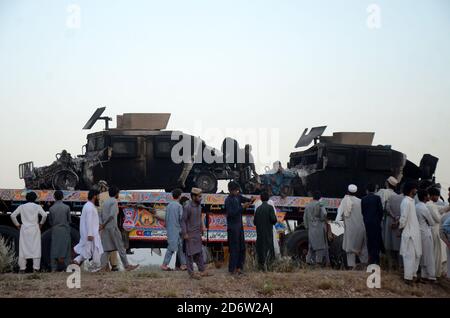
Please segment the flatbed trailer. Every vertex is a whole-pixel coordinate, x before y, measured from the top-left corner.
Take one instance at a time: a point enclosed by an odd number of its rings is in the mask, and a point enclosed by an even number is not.
[[[129,233],[130,248],[163,248],[167,247],[166,231],[164,221],[165,208],[172,199],[171,193],[163,192],[131,191],[121,191],[119,195],[119,207],[123,215],[123,229]],[[271,198],[275,205],[278,222],[276,226],[279,237],[282,252],[298,259],[304,259],[308,246],[307,231],[302,227],[304,208],[313,199],[308,197],[282,197],[276,196]],[[227,230],[224,204],[227,194],[204,194],[202,201],[202,212],[206,231],[203,235],[204,245],[215,255],[227,245]],[[18,248],[19,232],[12,223],[10,215],[17,207],[26,202],[25,197],[30,190],[20,189],[0,189],[0,235],[5,237]],[[63,191],[64,195],[63,201],[71,207],[72,215],[72,245],[78,244],[79,236],[79,218],[83,206],[87,201],[88,191]],[[252,245],[256,240],[256,229],[253,223],[254,207],[252,206],[244,212],[243,219],[245,239],[247,244]],[[330,242],[330,257],[334,257],[337,265],[341,264],[340,235],[343,231],[342,226],[335,222],[330,222],[331,228],[335,239]],[[51,238],[48,221],[42,229],[42,262],[43,268],[48,268]],[[36,203],[40,204],[47,212],[54,201],[54,190],[36,190],[37,198]],[[328,212],[329,219],[333,219],[341,200],[336,198],[323,198],[322,201]],[[190,194],[182,194],[189,198]],[[250,198],[254,195],[244,195]]]

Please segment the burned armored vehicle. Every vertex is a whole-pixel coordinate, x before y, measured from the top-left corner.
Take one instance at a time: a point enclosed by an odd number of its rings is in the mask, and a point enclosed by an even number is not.
[[[308,146],[314,142],[313,146],[305,150],[291,153],[286,169],[279,163],[274,168],[272,172],[260,176],[261,180],[261,187],[268,189],[273,195],[281,195],[310,196],[315,190],[320,190],[323,196],[330,197],[342,197],[345,193],[348,185],[352,183],[358,185],[359,195],[363,195],[368,182],[383,187],[388,176],[394,176],[402,183],[408,180],[426,180],[431,183],[435,183],[434,174],[437,166],[438,158],[428,154],[424,155],[419,167],[407,159],[406,155],[387,146],[372,146],[374,133],[349,133],[345,132],[335,133],[331,136],[322,136],[327,126],[312,128],[308,135],[306,129],[297,144],[296,148]]]
[[[54,163],[46,167],[35,168],[33,162],[29,162],[19,165],[20,178],[24,179],[27,189],[37,189],[86,190],[102,181],[115,185],[123,189],[131,190],[150,189],[163,189],[167,191],[180,187],[189,192],[193,186],[202,188],[206,193],[216,193],[218,180],[239,180],[248,166],[221,161],[206,162],[203,157],[196,154],[208,152],[218,157],[224,157],[220,151],[208,146],[202,139],[176,131],[164,131],[171,114],[125,114],[117,116],[117,128],[109,128],[109,123],[112,119],[108,117],[101,117],[106,107],[98,108],[83,129],[91,129],[98,120],[105,120],[105,130],[87,135],[87,143],[83,148],[83,154],[74,158],[66,150],[57,155]],[[172,158],[173,148],[179,146],[181,140],[187,140],[191,147],[186,147],[180,150],[176,149],[183,160],[179,162]]]

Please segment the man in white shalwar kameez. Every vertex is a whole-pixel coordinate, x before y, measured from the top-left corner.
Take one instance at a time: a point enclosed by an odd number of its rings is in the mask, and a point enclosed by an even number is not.
[[[419,190],[418,195],[419,203],[416,204],[416,211],[420,229],[422,246],[422,254],[420,263],[421,269],[421,279],[429,281],[435,281],[436,277],[434,248],[434,244],[431,227],[435,225],[435,223],[426,204],[429,200],[429,195],[427,190]]]
[[[344,228],[343,249],[347,254],[347,266],[353,269],[356,265],[356,256],[359,256],[360,263],[367,264],[368,260],[368,255],[365,226],[361,210],[361,200],[355,196],[358,187],[352,183],[348,188],[348,193],[342,200],[338,210],[338,215],[342,216],[344,223]]]
[[[80,243],[73,248],[78,255],[74,260],[74,264],[80,265],[83,261],[92,259],[93,264],[97,270],[99,269],[101,264],[101,255],[104,254],[99,231],[100,225],[98,212],[96,206],[98,202],[98,198],[99,192],[96,190],[90,190],[88,196],[88,202],[83,207],[80,219]]]
[[[26,259],[33,259],[33,271],[40,271],[41,253],[41,226],[45,223],[47,216],[41,206],[35,203],[37,196],[35,192],[29,192],[26,196],[27,203],[18,207],[10,216],[15,226],[20,230],[19,245],[19,255],[18,262],[20,271],[24,272],[26,268]],[[20,215],[22,224],[18,223],[17,216]],[[42,217],[40,223],[38,218],[39,214]]]
[[[402,231],[400,250],[400,254],[403,258],[404,270],[404,279],[407,284],[411,284],[414,278],[416,278],[422,252],[421,235],[415,207],[415,198],[417,191],[417,185],[409,182],[404,185],[403,191],[405,196],[401,204],[401,215],[399,221],[399,227]]]
[[[450,211],[450,206],[440,205],[440,190],[436,188],[430,188],[428,192],[429,192],[430,196],[430,200],[426,204],[435,223],[431,229],[433,238],[434,246],[435,263],[436,275],[437,278],[441,277],[445,271],[446,253],[446,245],[440,237],[440,224],[442,215]]]

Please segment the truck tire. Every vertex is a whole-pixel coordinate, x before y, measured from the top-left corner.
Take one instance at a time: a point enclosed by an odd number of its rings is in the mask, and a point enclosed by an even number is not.
[[[286,250],[289,256],[290,256],[295,260],[302,262],[306,262],[306,256],[308,252],[308,232],[305,230],[297,230],[292,233],[288,234],[286,238]]]
[[[191,175],[190,175],[185,182],[185,185],[182,189],[184,193],[190,193],[192,188],[196,186],[196,185]]]
[[[216,193],[218,188],[218,182],[216,177],[212,174],[208,172],[201,172],[196,176],[195,183],[197,187],[201,189],[205,193]]]
[[[14,244],[14,248],[17,258],[19,254],[19,237],[20,235],[18,230],[12,227],[8,226],[0,225],[0,236],[4,238],[5,239],[7,244]]]
[[[51,229],[45,231],[41,236],[41,246],[42,250],[41,261],[41,269],[44,271],[51,271],[51,260],[50,256],[51,248],[51,244],[52,238]],[[72,255],[70,255],[72,261],[74,257],[73,247],[78,244],[80,238],[79,231],[71,226],[71,247]]]
[[[329,250],[330,264],[333,269],[346,269],[347,267],[347,263],[346,252],[342,249],[343,241],[343,234],[339,235],[341,236],[336,237],[333,241],[329,243]]]

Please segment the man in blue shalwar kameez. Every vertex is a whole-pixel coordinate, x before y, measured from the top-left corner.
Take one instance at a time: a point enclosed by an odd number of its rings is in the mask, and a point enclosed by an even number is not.
[[[225,201],[225,208],[227,220],[227,230],[228,244],[230,256],[229,259],[229,270],[230,274],[241,274],[245,263],[245,241],[242,218],[243,211],[251,205],[254,201],[240,195],[240,186],[235,182],[233,181],[228,184],[228,187],[230,194]]]
[[[183,252],[183,241],[181,235],[182,230],[181,228],[181,224],[183,212],[183,206],[179,202],[182,192],[179,188],[172,191],[173,201],[169,203],[166,209],[165,222],[166,229],[167,233],[167,239],[168,245],[164,260],[161,268],[163,271],[167,271],[171,270],[168,266],[171,260],[174,253],[178,253],[176,255],[180,263],[180,270],[187,270],[186,264],[186,260],[185,256]]]

